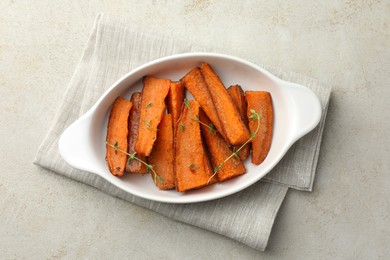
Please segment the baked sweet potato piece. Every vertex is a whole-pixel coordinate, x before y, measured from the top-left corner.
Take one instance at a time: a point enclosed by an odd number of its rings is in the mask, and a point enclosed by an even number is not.
[[[202,108],[220,134],[226,139],[223,130],[217,111],[207,85],[203,76],[199,68],[195,67],[180,80],[184,83],[185,88],[189,90],[189,91]]]
[[[247,104],[245,94],[240,85],[232,85],[234,86],[230,86],[227,90],[232,99],[234,104],[235,104],[238,111],[241,116],[242,119],[246,126],[248,126],[247,111]],[[243,147],[238,153],[239,156],[241,160],[246,160],[248,157],[250,153],[250,145],[249,143]],[[234,148],[236,151],[242,145],[236,145]]]
[[[249,128],[252,133],[256,131],[258,123],[257,120],[253,120],[249,117],[252,116],[251,109],[255,110],[260,116],[260,127],[257,134],[252,141],[252,155],[251,162],[258,165],[263,162],[267,155],[271,146],[273,129],[273,109],[272,100],[271,96],[269,92],[261,91],[247,91],[245,92],[248,104],[247,109],[247,114],[249,121]]]
[[[132,102],[132,106],[130,112],[128,120],[128,153],[132,154],[135,152],[134,147],[138,134],[138,130],[140,123],[141,106],[142,96],[140,92],[136,92],[132,94],[130,101]],[[125,172],[130,173],[147,173],[146,166],[140,162],[136,160],[130,160],[132,161],[127,161],[126,165]],[[137,155],[138,158],[147,163],[146,157],[141,155]]]
[[[178,128],[176,138],[175,153],[176,189],[180,192],[203,187],[216,182],[217,181],[215,176],[211,178],[213,172],[202,141],[199,122],[195,120],[199,114],[199,105],[197,101],[193,101],[189,101],[189,106],[183,105],[182,115],[178,123]]]
[[[214,170],[218,167],[223,163],[223,165],[218,170],[216,175],[219,182],[244,174],[246,171],[245,167],[239,158],[233,155],[228,161],[224,162],[228,157],[232,155],[232,151],[230,150],[229,146],[219,133],[207,127],[211,122],[201,109],[199,115],[200,121],[205,124],[201,124],[202,135],[203,135],[210,157],[212,165]]]
[[[155,141],[157,137],[157,128],[160,122],[164,112],[165,108],[165,99],[168,93],[170,84],[170,80],[166,79],[161,79],[149,76],[145,76],[143,80],[144,86],[142,92],[141,113],[140,118],[140,122],[137,139],[134,148],[138,155],[149,156],[152,150]]]
[[[184,84],[180,81],[178,82],[171,82],[167,98],[167,107],[168,113],[172,115],[172,121],[174,129],[174,134],[176,131],[177,123],[180,117],[181,113],[182,106],[185,96],[185,91]]]
[[[208,63],[202,63],[200,68],[206,82],[214,104],[223,129],[225,135],[229,143],[233,145],[237,145],[245,143],[250,137],[249,131],[247,127],[243,121],[238,111],[226,89],[219,77],[214,71]]]
[[[127,151],[128,147],[128,143],[127,139],[128,135],[128,118],[132,103],[128,100],[118,96],[113,105],[110,113],[107,131],[106,142],[106,160],[108,164],[110,172],[116,176],[121,176],[123,175],[127,159],[127,155],[125,153],[118,151],[113,147],[115,147],[124,151]]]
[[[171,189],[175,187],[174,158],[173,132],[172,119],[172,115],[168,114],[164,114],[160,123],[158,127],[157,138],[153,147],[153,149],[148,159],[154,170],[162,179],[156,177],[156,186],[163,190]],[[154,173],[152,171],[151,174],[152,178],[155,179]]]

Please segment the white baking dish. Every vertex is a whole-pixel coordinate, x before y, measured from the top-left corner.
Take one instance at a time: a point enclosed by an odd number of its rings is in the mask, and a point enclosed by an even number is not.
[[[165,57],[145,64],[135,69],[120,79],[108,90],[101,97],[91,109],[66,129],[60,138],[59,145],[60,153],[64,160],[73,167],[96,174],[123,190],[137,196],[151,200],[170,203],[189,203],[205,201],[223,197],[244,189],[264,177],[283,157],[293,143],[316,127],[320,120],[321,114],[321,107],[317,96],[308,88],[300,85],[282,80],[256,65],[242,59],[226,55],[213,53],[186,53]],[[142,87],[141,79],[146,75],[168,78],[172,80],[178,80],[194,67],[199,65],[203,62],[209,63],[219,75],[226,87],[236,84],[241,85],[244,90],[263,90],[271,92],[274,108],[274,129],[271,147],[268,155],[264,162],[258,166],[251,164],[250,157],[245,163],[247,173],[231,180],[213,185],[197,190],[181,193],[174,190],[166,191],[159,190],[155,185],[150,175],[126,174],[120,178],[114,176],[109,172],[105,157],[106,148],[105,142],[109,112],[114,100],[119,96],[129,98],[134,91],[140,91]]]

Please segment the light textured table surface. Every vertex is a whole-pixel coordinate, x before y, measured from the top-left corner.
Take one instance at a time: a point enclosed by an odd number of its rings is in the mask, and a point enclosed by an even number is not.
[[[31,259],[83,258],[196,259],[210,258],[223,259],[390,259],[390,134],[390,1],[302,1],[209,1],[205,0],[185,1],[63,1],[34,1],[0,0],[0,166],[0,258]],[[32,164],[37,149],[50,125],[75,67],[79,60],[96,16],[100,11],[115,17],[125,17],[139,28],[211,46],[223,45],[246,58],[256,55],[262,57],[263,63],[307,75],[334,86],[327,119],[314,189],[311,193],[290,190],[279,213],[266,252],[259,252],[216,234],[170,220],[157,214],[110,196],[100,191],[44,170]]]

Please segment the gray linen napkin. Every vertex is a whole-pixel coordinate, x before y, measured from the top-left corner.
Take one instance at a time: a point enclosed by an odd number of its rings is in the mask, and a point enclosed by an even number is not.
[[[323,106],[323,115],[320,125],[297,143],[274,171],[268,175],[265,182],[259,182],[240,192],[224,198],[207,202],[190,204],[169,204],[150,201],[133,196],[115,187],[97,175],[75,169],[69,166],[61,159],[58,149],[58,140],[63,130],[87,111],[96,101],[104,91],[108,88],[119,78],[137,66],[160,57],[179,53],[211,50],[193,44],[135,30],[125,22],[111,19],[103,15],[98,15],[83,55],[68,86],[64,99],[55,117],[53,125],[39,148],[34,163],[52,171],[95,187],[107,193],[135,204],[152,210],[173,219],[218,233],[238,241],[258,250],[265,250],[276,215],[289,187],[306,190],[310,190],[312,186],[329,96],[330,88],[322,85],[311,79],[298,75],[271,68],[267,68],[279,77],[305,85],[313,89],[320,98]]]

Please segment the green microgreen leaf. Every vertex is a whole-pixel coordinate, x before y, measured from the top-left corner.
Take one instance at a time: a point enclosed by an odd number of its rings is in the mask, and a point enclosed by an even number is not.
[[[250,109],[251,115],[248,117],[253,120],[257,120],[261,117],[260,116],[254,109]]]
[[[116,155],[119,148],[118,145],[119,147],[118,141],[116,141],[113,147],[115,151],[115,153]]]
[[[188,107],[190,107],[190,102],[186,99],[184,99],[184,104]]]
[[[209,126],[209,129],[214,135],[217,131],[213,124],[211,123],[207,126]]]
[[[165,182],[163,178],[160,176],[156,174],[154,174],[155,178],[155,182],[158,182],[156,181],[161,182]]]
[[[144,165],[146,166],[147,171],[152,171],[153,170],[153,166],[149,164]]]
[[[183,124],[184,123],[180,123],[179,128],[181,132],[184,132],[184,128],[185,128]]]
[[[129,165],[136,157],[136,153],[131,153],[133,154],[128,154],[129,157],[128,160]]]
[[[153,103],[149,103],[144,107],[149,108],[147,107],[152,107],[153,105]]]
[[[147,129],[151,130],[152,129],[151,124],[151,120],[149,121],[144,120],[144,122],[147,126]]]
[[[201,167],[198,165],[194,165],[196,164],[192,163],[187,167],[189,167],[191,171],[195,171]]]

